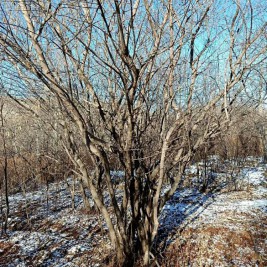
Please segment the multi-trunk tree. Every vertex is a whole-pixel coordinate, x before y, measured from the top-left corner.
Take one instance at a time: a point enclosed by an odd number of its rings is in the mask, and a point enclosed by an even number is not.
[[[186,167],[198,149],[208,140],[215,137],[231,119],[231,107],[244,87],[250,69],[255,68],[265,60],[266,46],[266,24],[264,20],[265,5],[255,1],[159,1],[139,0],[111,1],[89,0],[76,1],[58,0],[43,1],[13,0],[1,2],[0,21],[1,80],[3,89],[17,101],[36,98],[41,107],[55,121],[50,125],[75,167],[75,171],[89,189],[93,200],[107,226],[111,242],[116,252],[118,263],[127,266],[132,265],[137,257],[142,256],[145,265],[149,264],[151,247],[158,231],[160,211],[177,188]],[[111,175],[114,168],[124,172],[119,191],[117,185],[118,181]]]

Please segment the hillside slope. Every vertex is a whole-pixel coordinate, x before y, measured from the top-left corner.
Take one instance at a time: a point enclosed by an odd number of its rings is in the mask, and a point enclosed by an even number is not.
[[[262,165],[255,167],[244,167],[235,182],[238,186],[238,190],[230,190],[224,180],[227,176],[223,174],[217,174],[215,179],[223,185],[219,189],[214,186],[202,193],[196,186],[192,188],[180,188],[166,205],[160,219],[161,224],[153,253],[157,256],[157,262],[152,265],[165,266],[267,266],[267,203],[266,166]],[[30,192],[25,195],[18,193],[10,197],[11,210],[8,235],[0,238],[0,266],[96,266],[115,265],[110,258],[110,247],[105,226],[98,222],[96,211],[87,212],[83,207],[82,199],[79,195],[75,196],[75,211],[71,207],[71,195],[65,182],[51,184],[49,190],[43,188],[38,191]],[[194,166],[192,166],[190,172],[194,174]]]

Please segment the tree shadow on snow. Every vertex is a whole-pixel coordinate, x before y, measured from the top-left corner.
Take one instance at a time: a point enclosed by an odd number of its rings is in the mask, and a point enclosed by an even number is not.
[[[220,184],[214,190],[207,192],[201,192],[198,187],[192,188],[178,188],[172,198],[166,203],[159,219],[160,225],[158,232],[158,235],[154,243],[153,247],[155,252],[158,252],[164,250],[183,230],[188,226],[193,224],[208,207],[214,202],[216,198],[220,193],[225,184]]]

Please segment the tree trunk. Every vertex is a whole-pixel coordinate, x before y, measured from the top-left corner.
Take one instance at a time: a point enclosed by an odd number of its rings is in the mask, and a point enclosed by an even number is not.
[[[79,180],[80,191],[83,199],[84,208],[88,209],[90,212],[91,208],[88,197],[87,197],[86,193],[82,180]]]
[[[3,229],[2,229],[5,235],[6,234],[7,228],[8,219],[9,213],[9,206],[8,187],[8,157],[7,150],[6,137],[4,125],[4,117],[3,112],[4,104],[1,103],[0,110],[1,122],[1,126],[2,130],[1,132],[3,145],[4,163],[3,169],[4,173],[4,183],[5,199],[6,209],[4,221]]]
[[[9,206],[8,189],[8,174],[7,170],[8,166],[7,156],[5,154],[4,173],[4,179],[5,189],[4,187],[5,193],[5,197],[6,209],[5,216],[4,227],[3,231],[4,229],[4,234],[6,234],[8,221],[9,211]]]
[[[263,151],[264,149],[263,154],[263,163],[267,163],[267,130],[265,130],[263,137]]]
[[[148,240],[144,240],[142,245],[143,259],[143,265],[145,266],[149,266],[150,261],[149,260],[150,246]]]

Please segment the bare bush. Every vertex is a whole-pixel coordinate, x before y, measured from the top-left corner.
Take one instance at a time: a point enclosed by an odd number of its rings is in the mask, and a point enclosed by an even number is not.
[[[123,1],[30,1],[20,0],[1,3],[0,50],[3,55],[1,67],[5,72],[5,82],[2,86],[12,98],[18,101],[32,97],[37,99],[34,106],[25,105],[36,115],[36,103],[47,116],[43,118],[65,150],[74,167],[74,171],[83,181],[89,189],[96,205],[107,225],[111,242],[116,252],[117,260],[120,265],[129,266],[141,255],[145,266],[149,264],[152,244],[157,234],[159,223],[158,218],[163,207],[176,190],[186,167],[198,150],[209,140],[216,137],[231,119],[232,107],[250,76],[250,69],[256,69],[265,60],[266,46],[265,37],[266,25],[260,4],[253,5],[250,1],[244,3],[227,1],[222,5],[216,1],[177,2]],[[111,175],[113,166],[123,172],[122,190],[118,192],[116,183]],[[104,201],[105,192],[109,194],[109,201]],[[168,184],[168,190],[163,189]],[[253,23],[256,16],[257,22]]]

